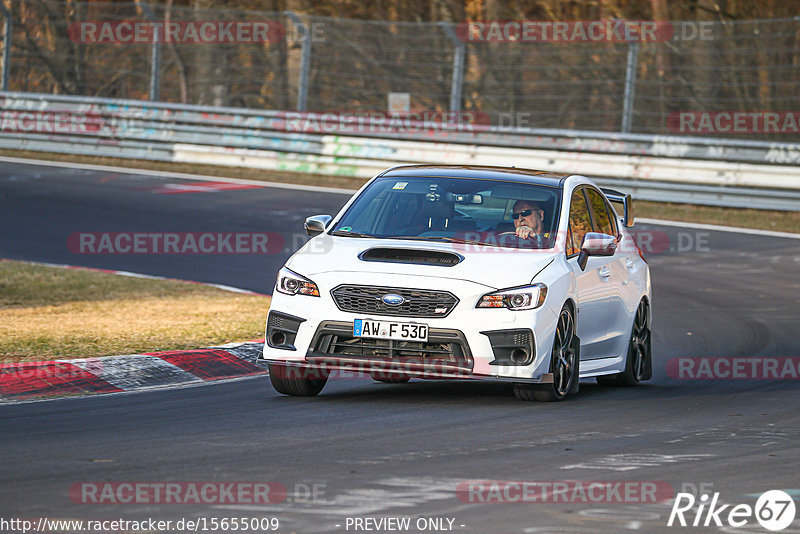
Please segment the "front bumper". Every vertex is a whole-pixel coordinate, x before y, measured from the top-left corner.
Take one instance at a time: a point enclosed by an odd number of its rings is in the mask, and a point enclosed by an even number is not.
[[[534,310],[479,309],[474,307],[479,298],[489,290],[485,286],[463,281],[447,280],[447,288],[457,296],[460,302],[446,317],[422,318],[345,312],[338,309],[329,292],[320,287],[321,297],[275,293],[267,321],[266,338],[263,355],[259,362],[314,369],[378,372],[424,378],[447,378],[505,380],[517,382],[542,383],[553,382],[549,371],[551,350],[557,315],[547,304]],[[366,318],[428,324],[429,332],[428,343],[405,342],[353,337],[353,321],[359,318]],[[441,288],[444,281],[432,279],[425,284],[431,289]],[[527,359],[519,352],[513,360],[511,355],[516,348],[528,350]],[[416,278],[406,286],[420,289],[420,280]]]

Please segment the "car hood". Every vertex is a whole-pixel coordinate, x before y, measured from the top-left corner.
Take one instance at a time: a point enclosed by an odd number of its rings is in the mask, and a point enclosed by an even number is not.
[[[493,289],[507,288],[530,283],[535,275],[551,262],[556,254],[553,250],[522,250],[498,247],[424,241],[338,237],[323,234],[311,240],[293,255],[287,263],[288,268],[302,275],[312,278],[315,274],[330,273],[357,273],[362,272],[411,275],[462,280],[481,284]],[[462,259],[457,264],[448,266],[405,262],[383,259],[365,260],[361,257],[368,257],[376,249],[388,249],[401,255],[408,251],[413,255],[428,251],[455,254],[454,260]]]

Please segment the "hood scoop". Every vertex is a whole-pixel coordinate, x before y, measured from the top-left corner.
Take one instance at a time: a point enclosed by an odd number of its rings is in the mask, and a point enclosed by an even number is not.
[[[400,263],[430,265],[449,267],[456,265],[465,259],[460,255],[455,253],[431,250],[379,247],[366,250],[359,255],[359,259],[363,261],[369,261],[393,263]]]

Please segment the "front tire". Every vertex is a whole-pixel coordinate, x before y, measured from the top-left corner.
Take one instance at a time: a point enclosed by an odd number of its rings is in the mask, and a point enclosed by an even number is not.
[[[375,381],[384,383],[393,384],[406,383],[410,381],[410,377],[401,375],[392,375],[381,373],[371,373],[371,378]]]
[[[550,370],[553,375],[553,382],[549,384],[532,384],[514,383],[514,392],[517,399],[525,401],[553,402],[563,400],[569,393],[577,391],[577,385],[579,378],[579,342],[575,332],[574,318],[570,306],[564,305],[559,316],[551,356]]]
[[[597,377],[598,384],[609,386],[618,386],[629,387],[637,385],[641,381],[650,379],[652,375],[652,356],[649,306],[643,298],[638,307],[634,319],[631,335],[628,346],[625,369],[622,373]]]
[[[315,396],[321,392],[327,382],[328,374],[326,371],[306,368],[290,367],[283,364],[268,364],[270,381],[275,390],[279,393],[291,396]]]

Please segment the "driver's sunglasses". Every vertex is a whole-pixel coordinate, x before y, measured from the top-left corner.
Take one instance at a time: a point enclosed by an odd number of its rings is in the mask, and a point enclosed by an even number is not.
[[[512,220],[516,220],[520,217],[527,217],[531,215],[533,213],[534,209],[527,209],[517,213],[512,213]]]

